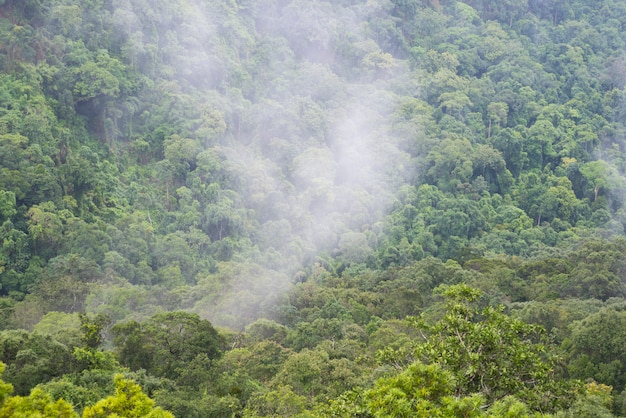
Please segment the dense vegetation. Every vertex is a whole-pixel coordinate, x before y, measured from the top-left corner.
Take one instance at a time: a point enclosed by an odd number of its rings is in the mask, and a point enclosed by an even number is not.
[[[132,416],[177,417],[327,416],[368,417],[626,416],[626,54],[626,4],[618,0],[483,0],[187,0],[0,0],[0,369],[0,416]]]

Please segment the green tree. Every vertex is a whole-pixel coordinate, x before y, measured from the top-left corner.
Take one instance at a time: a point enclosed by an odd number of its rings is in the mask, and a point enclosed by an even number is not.
[[[440,104],[439,107],[441,109],[446,113],[450,115],[456,116],[458,118],[462,118],[465,109],[473,105],[469,97],[462,91],[456,91],[443,93],[439,96],[438,100]]]
[[[306,405],[306,398],[293,392],[291,387],[281,385],[272,390],[256,395],[250,402],[244,411],[243,417],[293,417],[305,411]]]
[[[123,418],[138,418],[142,417],[151,418],[173,418],[173,415],[159,407],[154,407],[154,401],[146,395],[138,384],[129,379],[125,379],[121,374],[115,375],[115,394],[99,401],[92,406],[88,406],[84,409],[82,418],[104,418],[113,416]]]
[[[593,417],[602,418],[609,418],[617,416],[612,413],[613,405],[613,398],[611,394],[613,387],[592,382],[586,385],[583,396],[580,396],[572,406],[566,410],[560,411],[554,415],[557,418]]]
[[[205,355],[212,360],[221,357],[224,341],[208,320],[202,320],[195,314],[179,311],[156,314],[147,321],[143,323],[132,321],[115,325],[111,330],[114,336],[114,344],[122,364],[136,370],[143,368],[153,375],[171,378],[176,378],[184,367],[199,355]]]
[[[464,183],[469,181],[471,177],[473,164],[472,160],[473,150],[470,143],[467,139],[459,138],[447,138],[431,150],[426,158],[429,167],[425,174],[429,183],[436,185],[443,191],[453,191],[459,183]]]
[[[4,372],[4,378],[11,383],[19,395],[25,395],[37,385],[48,381],[72,370],[72,361],[71,348],[61,343],[49,335],[29,332],[24,330],[9,330],[0,332],[0,361],[6,365]]]
[[[488,105],[487,109],[488,115],[488,135],[487,139],[490,140],[491,136],[492,128],[492,122],[494,122],[499,130],[502,124],[506,126],[508,114],[509,109],[507,104],[503,102],[493,102]]]
[[[417,346],[416,355],[428,363],[437,363],[452,373],[456,381],[455,394],[461,396],[481,394],[490,405],[508,396],[514,396],[526,403],[534,410],[549,410],[564,406],[575,395],[569,385],[558,382],[555,376],[555,360],[547,350],[544,331],[539,327],[526,324],[503,313],[504,306],[479,308],[481,292],[466,285],[441,286],[438,290],[445,298],[445,312],[443,317],[433,325],[428,325],[423,318],[413,318],[414,324],[425,331],[427,338],[425,342]]]
[[[44,309],[67,312],[79,312],[83,310],[85,301],[90,291],[102,276],[99,265],[92,260],[73,254],[63,254],[50,260],[45,271],[41,276],[35,288],[35,293],[44,300]]]
[[[551,221],[556,218],[574,224],[578,220],[580,203],[572,189],[572,183],[567,177],[562,177],[557,180],[555,185],[548,188],[542,196],[537,200],[538,208],[528,214],[535,215],[537,220],[537,224],[541,224],[542,220]]]
[[[580,171],[593,191],[593,201],[596,201],[600,192],[612,191],[618,183],[619,176],[615,171],[615,167],[602,160],[597,160],[595,161],[591,161],[586,163],[580,167]]]
[[[0,246],[0,292],[17,298],[27,293],[33,283],[30,279],[34,279],[25,274],[29,266],[29,262],[32,255],[29,249],[29,242],[27,234],[20,230],[16,229],[14,224],[10,220],[6,220],[0,227],[0,239],[2,243]]]
[[[2,222],[9,220],[17,213],[16,206],[16,197],[14,192],[4,190],[0,190],[0,214]]]
[[[567,354],[568,362],[568,371],[573,377],[581,379],[593,379],[598,382],[606,385],[610,385],[617,391],[622,391],[626,386],[625,371],[626,367],[623,360],[625,343],[623,330],[626,326],[626,312],[612,309],[603,309],[598,312],[572,324],[572,335],[562,343]]]
[[[438,364],[425,365],[418,362],[411,365],[405,370],[396,376],[377,380],[375,387],[365,393],[367,404],[373,416],[378,418],[389,417],[478,417],[482,416],[483,397],[479,395],[456,397],[454,379],[452,373],[442,369]]]
[[[4,398],[0,405],[0,417],[5,418],[78,418],[78,414],[74,412],[72,405],[62,399],[54,401],[49,394],[38,388],[33,389],[28,396],[8,396],[12,390],[11,385],[3,383],[0,379],[0,398]]]

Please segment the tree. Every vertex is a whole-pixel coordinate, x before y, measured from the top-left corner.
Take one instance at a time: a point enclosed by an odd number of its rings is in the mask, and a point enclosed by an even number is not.
[[[114,344],[122,364],[134,370],[143,368],[153,375],[162,377],[177,378],[183,367],[200,355],[205,355],[212,360],[220,357],[224,343],[223,339],[213,327],[209,321],[202,320],[195,314],[179,311],[156,314],[144,323],[132,321],[115,325],[111,330],[114,336]]]
[[[173,418],[172,414],[154,405],[154,401],[146,395],[138,384],[118,374],[115,378],[115,394],[99,401],[92,405],[84,408],[82,418],[103,418],[107,417],[132,418],[148,417],[155,418]],[[78,418],[79,416],[73,409],[72,405],[60,397],[56,402],[50,394],[39,387],[33,389],[28,396],[11,396],[13,389],[12,385],[0,380],[0,418]],[[5,365],[0,361],[0,374],[4,371]]]
[[[264,341],[254,345],[250,349],[250,355],[247,357],[245,365],[247,371],[251,376],[259,381],[266,382],[271,380],[280,370],[283,364],[290,354],[289,350],[272,341]]]
[[[626,349],[626,340],[624,331],[626,327],[626,312],[612,309],[603,309],[598,312],[572,324],[572,335],[562,343],[568,358],[568,370],[571,376],[581,379],[593,379],[599,383],[612,386],[618,393],[626,387],[626,366],[623,361]]]
[[[103,418],[107,417],[134,418],[146,417],[147,418],[175,418],[172,414],[160,408],[154,406],[154,401],[147,396],[141,389],[141,387],[130,379],[125,379],[120,373],[114,377],[115,383],[115,394],[99,401],[94,406],[87,406],[84,410],[82,418]]]
[[[433,325],[427,324],[424,318],[411,318],[414,324],[425,332],[426,341],[418,345],[416,351],[417,358],[429,363],[437,363],[454,376],[456,385],[454,392],[457,396],[480,394],[485,397],[487,404],[491,405],[508,396],[514,396],[526,403],[534,410],[544,411],[564,406],[574,394],[571,385],[558,383],[555,379],[555,359],[551,357],[546,347],[544,331],[540,327],[526,324],[503,313],[504,307],[487,307],[480,309],[478,303],[483,293],[479,291],[463,284],[439,287],[438,291],[445,299],[445,312],[443,317]]]
[[[193,140],[188,138],[182,138],[178,135],[173,135],[163,141],[163,154],[165,158],[158,163],[164,172],[164,177],[166,178],[167,196],[169,200],[169,185],[180,186],[186,175],[195,168],[195,163],[196,157],[200,151],[200,144]]]
[[[0,292],[14,296],[25,295],[32,284],[28,279],[24,273],[28,269],[31,256],[29,248],[28,236],[23,231],[16,229],[14,224],[10,220],[6,220],[0,227],[0,259]]]
[[[445,139],[431,150],[425,159],[429,165],[425,176],[429,183],[436,185],[443,191],[453,191],[459,183],[464,183],[470,180],[472,173],[472,162],[473,150],[471,144],[467,139],[450,137]]]
[[[515,20],[527,13],[528,9],[528,0],[505,0],[503,1],[482,1],[480,2],[483,8],[483,18],[488,19],[495,18],[499,20],[503,23],[507,23],[511,28]]]
[[[521,132],[509,128],[505,128],[493,133],[491,140],[492,146],[496,149],[501,152],[506,164],[507,169],[510,170],[514,177],[518,177],[520,174],[523,168],[527,167],[527,157],[528,155],[523,146],[523,137]]]
[[[17,212],[16,207],[16,197],[14,192],[4,190],[0,190],[0,221],[4,222],[11,219]]]
[[[456,117],[461,120],[463,116],[463,111],[467,108],[472,106],[474,104],[472,102],[466,93],[457,90],[457,91],[443,93],[439,96],[438,101],[440,103],[439,108],[448,114]]]
[[[11,383],[19,395],[25,395],[37,385],[48,381],[72,370],[72,361],[71,348],[61,343],[48,335],[28,332],[24,330],[9,330],[0,332],[0,361],[7,366],[3,368],[5,379]]]
[[[614,167],[602,160],[597,160],[586,163],[580,167],[580,171],[588,183],[593,189],[593,200],[596,201],[601,190],[606,192],[610,185],[611,177],[615,178],[618,176]]]
[[[92,260],[73,254],[63,254],[49,261],[47,268],[40,278],[35,289],[35,293],[45,301],[45,309],[67,312],[78,312],[83,311],[85,300],[94,284],[101,276],[100,267]]]
[[[290,386],[285,386],[281,385],[272,390],[258,394],[250,401],[243,414],[244,417],[289,417],[296,416],[305,411],[306,401],[305,397],[295,393]]]
[[[583,395],[578,398],[571,407],[564,411],[559,411],[554,417],[559,418],[594,417],[599,418],[612,418],[621,414],[613,408],[613,398],[611,394],[613,387],[594,382],[590,382],[585,386]],[[615,415],[611,412],[617,412]]]
[[[557,155],[553,145],[559,135],[557,130],[550,120],[544,119],[540,119],[527,130],[528,135],[524,144],[523,150],[527,155],[528,168],[535,168],[542,169],[548,164],[554,162]]]
[[[443,369],[437,364],[426,365],[418,362],[411,365],[405,370],[396,376],[377,380],[375,387],[365,393],[367,404],[373,416],[377,418],[392,417],[464,417],[478,417],[482,415],[481,411],[484,401],[483,397],[479,395],[464,396],[459,398],[455,396],[455,385],[452,373]]]
[[[54,401],[49,394],[38,388],[33,389],[29,396],[10,396],[13,389],[11,385],[0,380],[0,418],[78,418],[78,414],[74,412],[72,405],[62,399]],[[4,365],[0,362],[0,373],[4,370]]]
[[[29,236],[35,248],[35,253],[39,253],[44,256],[50,257],[56,255],[56,250],[60,239],[62,235],[63,225],[63,219],[59,215],[56,206],[53,202],[45,202],[39,205],[33,205],[27,212],[28,221],[27,221]]]
[[[81,324],[80,326],[81,336],[80,345],[75,346],[73,352],[74,360],[76,364],[75,368],[79,371],[86,370],[107,370],[111,371],[119,369],[119,364],[111,351],[101,351],[99,350],[104,338],[105,328],[112,322],[107,315],[99,314],[91,317],[85,314],[79,314]]]
[[[540,196],[537,202],[538,206],[535,210],[531,210],[529,214],[536,216],[537,224],[540,225],[542,221],[551,221],[558,217],[561,220],[575,224],[578,219],[578,210],[581,204],[572,189],[572,183],[567,177],[561,177],[556,180],[556,184],[548,188],[542,196]]]
[[[326,368],[329,359],[327,353],[319,351],[313,351],[305,349],[298,353],[293,353],[285,362],[281,370],[276,376],[274,380],[274,386],[279,387],[288,387],[295,393],[307,397],[310,401],[317,395],[324,390],[323,377],[323,372]]]
[[[313,415],[315,417],[335,416],[344,418],[357,417],[363,418],[406,417],[431,417],[454,418],[458,417],[491,418],[501,417],[520,418],[533,417],[537,418],[549,416],[534,412],[526,404],[510,395],[490,406],[486,405],[484,396],[477,394],[465,396],[455,396],[455,380],[453,374],[436,364],[427,365],[417,361],[401,372],[391,376],[379,378],[370,390],[355,388],[330,401],[328,405],[319,406]]]
[[[33,332],[52,336],[60,342],[68,346],[79,346],[81,342],[81,321],[78,313],[69,314],[60,312],[52,311],[45,314],[37,324],[33,328]]]
[[[488,105],[487,111],[488,113],[488,135],[487,139],[490,140],[491,137],[492,121],[495,122],[498,129],[500,128],[502,123],[506,126],[508,114],[509,109],[507,104],[503,102],[493,102]]]
[[[124,66],[118,59],[110,57],[106,50],[100,50],[94,60],[88,60],[79,67],[75,69],[75,74],[76,82],[73,91],[77,101],[84,101],[93,99],[99,96],[107,96],[111,98],[117,98],[121,91],[121,83],[127,78],[123,77],[124,70]]]

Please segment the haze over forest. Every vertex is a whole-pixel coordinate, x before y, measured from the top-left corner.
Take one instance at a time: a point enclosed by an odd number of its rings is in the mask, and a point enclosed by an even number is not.
[[[626,416],[626,2],[615,0],[0,0],[0,370],[0,416],[101,417],[109,415],[167,417],[585,417]]]

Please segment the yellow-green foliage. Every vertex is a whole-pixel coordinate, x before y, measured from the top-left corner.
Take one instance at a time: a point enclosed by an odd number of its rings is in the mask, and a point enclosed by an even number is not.
[[[74,411],[71,404],[61,399],[54,401],[49,394],[38,388],[33,389],[29,396],[11,396],[13,389],[12,385],[0,380],[0,418],[78,418],[78,416]],[[0,374],[4,371],[5,365],[0,362]]]
[[[173,418],[173,415],[159,407],[154,407],[154,401],[147,396],[141,389],[141,387],[129,379],[124,379],[122,375],[115,375],[115,394],[99,401],[95,405],[85,408],[82,418],[98,418],[102,417],[119,418],[126,417],[130,418],[134,417],[165,418]]]

